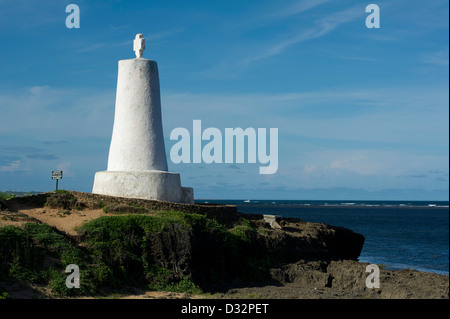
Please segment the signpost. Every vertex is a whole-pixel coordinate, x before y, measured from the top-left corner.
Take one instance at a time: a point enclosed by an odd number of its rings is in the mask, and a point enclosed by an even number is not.
[[[58,180],[61,179],[62,179],[63,173],[63,171],[52,171],[52,179],[55,180],[56,180],[56,192],[58,189]]]

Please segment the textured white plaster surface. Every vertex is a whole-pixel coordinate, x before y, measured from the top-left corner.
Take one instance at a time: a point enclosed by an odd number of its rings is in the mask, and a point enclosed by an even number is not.
[[[110,148],[108,163],[108,171],[167,170],[167,162],[163,135],[158,68],[155,61],[140,58],[119,61],[119,68],[117,85],[115,114],[113,131]]]
[[[158,67],[156,62],[142,58],[142,52],[145,47],[145,41],[141,34],[137,34],[134,43],[134,49],[138,57],[134,59],[120,60],[118,64],[118,74],[114,122],[108,160],[107,171],[96,172],[94,181],[93,193],[106,195],[157,200],[193,204],[193,189],[181,187],[179,174],[168,171],[163,134]]]
[[[95,173],[94,188],[93,193],[115,196],[134,198],[158,200],[181,203],[194,204],[192,188],[187,188],[181,187],[179,174],[162,171],[103,171]]]

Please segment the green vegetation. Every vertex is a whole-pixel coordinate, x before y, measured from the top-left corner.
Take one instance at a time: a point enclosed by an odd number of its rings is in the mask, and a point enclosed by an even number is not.
[[[161,212],[154,215],[132,215],[104,216],[87,223],[80,228],[80,232],[84,234],[84,242],[94,256],[103,262],[108,270],[108,281],[111,287],[116,288],[126,283],[132,285],[143,285],[149,289],[181,292],[182,291],[191,293],[201,291],[188,277],[182,276],[181,278],[171,271],[151,263],[151,243],[148,238],[150,234],[166,231],[172,229],[176,232],[188,231],[188,229],[207,225],[212,229],[218,226],[212,221],[207,221],[205,217],[201,215],[176,212]]]
[[[257,282],[269,278],[269,269],[273,262],[270,257],[257,255],[253,245],[257,232],[248,219],[241,218],[240,223],[236,225],[226,233],[224,234],[225,250],[227,258],[231,261],[230,265],[235,267],[233,269],[239,279],[246,281],[250,281]]]
[[[0,299],[10,299],[10,297],[8,293],[6,292],[2,292],[0,295]]]
[[[74,195],[68,191],[64,190],[58,190],[52,196],[48,196],[44,205],[52,208],[58,208],[66,210],[81,210],[85,208],[86,204],[78,201]]]
[[[6,201],[16,197],[17,196],[13,193],[9,192],[1,192],[0,190],[0,211],[2,210],[6,210],[7,208]]]
[[[152,250],[156,237],[163,244],[164,240],[158,236],[176,237],[177,243],[183,250],[192,233],[202,234],[213,250],[217,248],[225,266],[233,275],[236,280],[257,281],[266,278],[271,261],[257,255],[251,245],[252,239],[257,233],[250,222],[243,218],[230,229],[214,220],[209,219],[204,215],[171,211],[155,212],[145,210],[146,213],[125,214],[118,212],[114,215],[100,217],[79,227],[77,242],[46,224],[27,223],[21,228],[10,226],[0,227],[0,281],[23,280],[33,284],[46,285],[54,295],[61,297],[80,295],[95,295],[118,292],[125,287],[133,286],[145,289],[193,293],[203,292],[194,281],[192,275],[187,276],[181,271],[158,262]],[[63,214],[83,205],[69,191],[60,191],[42,197],[27,199],[42,202],[47,206],[61,208]],[[81,287],[77,289],[67,289],[65,281],[68,275],[64,270],[68,264],[75,264],[79,267]],[[212,267],[206,275],[214,281],[214,273],[219,280],[221,269],[214,269],[216,260],[212,260]],[[6,292],[0,291],[0,298],[10,297]],[[108,207],[104,202],[97,202],[98,206]],[[144,213],[144,208],[135,206],[137,210]],[[3,193],[1,199],[9,197]],[[203,257],[208,261],[208,256]]]
[[[69,290],[65,285],[65,281],[67,274],[63,273],[67,264],[76,264],[82,269],[86,269],[89,262],[89,255],[82,249],[71,243],[69,239],[62,235],[46,224],[26,223],[23,229],[12,226],[5,226],[0,229],[0,255],[3,257],[0,263],[0,280],[5,281],[9,281],[12,279],[21,279],[31,283],[48,284],[55,295],[66,296],[91,292],[93,288],[98,282],[82,270],[80,276],[86,275],[87,280],[85,281],[82,289],[76,290]],[[49,260],[50,256],[54,262],[50,266],[44,267],[45,262]],[[95,268],[91,267],[95,272]]]
[[[241,223],[233,228],[232,227],[231,232],[245,242],[250,242],[255,232],[255,230],[251,224],[247,219],[241,218]]]
[[[4,201],[9,200],[16,197],[16,195],[14,193],[10,192],[4,192],[0,191],[0,201]]]

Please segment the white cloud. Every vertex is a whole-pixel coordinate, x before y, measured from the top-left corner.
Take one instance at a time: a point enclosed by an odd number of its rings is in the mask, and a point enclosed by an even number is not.
[[[13,172],[21,170],[21,161],[19,160],[17,160],[3,166],[0,166],[0,172]]]
[[[448,68],[449,64],[449,50],[447,47],[447,49],[435,52],[430,53],[426,56],[423,58],[423,62],[429,64],[446,67]]]
[[[314,172],[315,170],[316,172],[316,165],[310,164],[306,165],[305,164],[304,169],[305,173],[309,174]]]
[[[234,30],[244,31],[263,27],[277,22],[281,20],[285,21],[307,11],[311,10],[317,7],[327,3],[332,0],[300,0],[288,5],[281,8],[278,6],[274,9],[261,8],[252,10],[252,15],[249,17],[242,18],[231,25],[230,27]],[[264,11],[255,15],[258,10]],[[279,4],[277,1],[277,5]]]
[[[266,59],[275,56],[280,55],[293,46],[302,42],[322,37],[328,34],[341,25],[362,17],[364,6],[356,5],[345,10],[337,12],[329,12],[324,16],[313,21],[308,26],[307,22],[296,26],[293,31],[285,32],[277,35],[274,39],[269,37],[264,37],[263,42],[250,45],[247,46],[240,57],[233,56],[233,60],[225,60],[206,70],[198,73],[207,77],[228,76],[234,76],[242,71],[248,66],[258,61]],[[308,1],[298,2],[295,6],[289,7],[268,15],[263,15],[258,21],[264,21],[264,24],[289,17],[308,10],[325,3],[329,1]]]
[[[283,53],[285,50],[294,45],[307,40],[318,38],[327,34],[343,24],[353,20],[361,16],[361,6],[356,6],[340,12],[332,13],[315,21],[316,26],[307,29],[300,32],[296,35],[286,40],[281,41],[273,45],[264,53],[250,58],[244,61],[244,64],[246,64],[259,60]]]
[[[295,2],[293,5],[288,6],[268,15],[267,17],[278,19],[284,19],[312,9],[318,6],[322,5],[331,1],[332,0],[303,0]]]
[[[154,42],[152,41],[162,40],[177,34],[182,32],[185,31],[185,28],[177,27],[179,28],[174,28],[167,30],[162,31],[154,33],[150,33],[149,37],[148,35],[148,40]]]
[[[71,166],[71,162],[62,162],[57,165],[57,170],[59,170],[63,171],[63,176],[70,177],[74,177],[76,176],[75,172],[72,171]]]
[[[202,119],[202,126],[227,127],[279,127],[280,136],[292,136],[337,140],[394,143],[404,143],[413,146],[438,145],[445,147],[448,136],[448,89],[444,87],[421,87],[363,88],[351,90],[334,89],[305,92],[297,92],[274,94],[265,93],[257,94],[162,94],[164,125],[167,133],[175,127],[192,127],[192,119]]]
[[[39,136],[43,139],[52,140],[57,136],[59,140],[68,137],[109,136],[111,132],[114,109],[114,91],[104,91],[85,89],[54,88],[47,86],[34,86],[29,88],[22,88],[5,92],[0,92],[0,105],[2,116],[0,120],[0,134],[7,135],[30,136],[28,137]]]
[[[358,187],[366,189],[379,189],[389,187],[424,187],[441,189],[435,178],[410,180],[396,178],[400,175],[423,175],[434,169],[445,169],[448,165],[448,89],[443,87],[406,87],[338,89],[270,94],[163,94],[163,117],[166,134],[176,127],[184,127],[192,131],[192,119],[202,119],[202,128],[215,127],[221,129],[228,127],[279,127],[279,171],[271,179],[271,186],[290,187],[294,185],[306,185],[317,188],[342,187]],[[262,179],[253,175],[252,182]],[[344,106],[353,106],[348,110],[340,109]],[[165,147],[170,147],[170,141]]]

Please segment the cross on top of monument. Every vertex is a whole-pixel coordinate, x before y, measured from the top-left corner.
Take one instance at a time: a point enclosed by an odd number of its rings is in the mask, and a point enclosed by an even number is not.
[[[135,51],[136,57],[137,58],[142,58],[143,52],[145,48],[145,38],[144,38],[142,33],[137,33],[139,34],[136,34],[133,44],[133,50]]]

